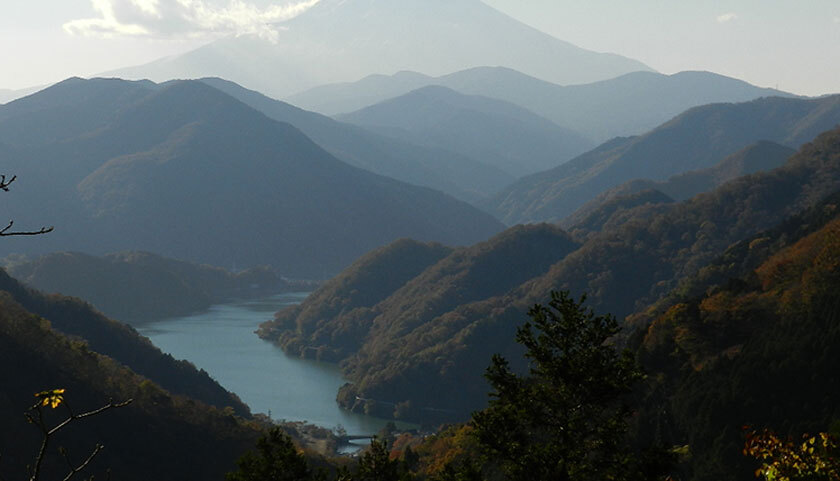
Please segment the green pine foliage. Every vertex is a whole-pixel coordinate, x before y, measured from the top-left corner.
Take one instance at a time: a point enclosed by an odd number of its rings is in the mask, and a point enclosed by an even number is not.
[[[567,480],[642,479],[627,436],[627,422],[632,412],[629,402],[634,385],[643,377],[630,350],[618,351],[608,341],[619,332],[618,321],[611,315],[597,316],[566,292],[552,292],[548,306],[536,305],[529,312],[530,320],[517,330],[516,341],[524,346],[529,366],[527,375],[516,374],[504,358],[495,355],[485,375],[493,388],[489,407],[473,415],[472,424],[487,465],[497,467],[509,480]]]

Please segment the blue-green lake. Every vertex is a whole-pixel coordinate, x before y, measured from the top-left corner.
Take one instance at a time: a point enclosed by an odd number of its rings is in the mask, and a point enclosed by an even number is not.
[[[302,302],[308,293],[285,293],[262,299],[237,302],[214,306],[205,312],[184,317],[173,318],[139,325],[135,328],[162,350],[179,359],[186,359],[207,372],[225,388],[237,394],[255,412],[267,413],[275,420],[303,421],[329,428],[343,426],[349,434],[367,435],[376,433],[388,421],[339,409],[335,401],[337,390],[345,382],[337,365],[296,358],[287,355],[278,347],[257,337],[254,332],[260,323],[273,317],[273,313],[284,307]]]

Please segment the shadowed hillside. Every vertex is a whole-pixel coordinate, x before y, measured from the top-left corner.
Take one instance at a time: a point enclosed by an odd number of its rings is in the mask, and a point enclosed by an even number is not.
[[[18,161],[5,166],[32,187],[25,190],[23,182],[7,200],[6,212],[15,219],[39,219],[56,227],[53,235],[27,241],[8,239],[9,252],[36,253],[70,249],[95,254],[125,250],[143,250],[180,259],[236,268],[268,264],[291,277],[326,277],[338,271],[364,252],[405,236],[457,245],[480,241],[501,230],[501,223],[467,204],[430,189],[412,186],[349,166],[330,155],[289,124],[274,121],[220,91],[197,81],[176,82],[152,88],[143,83],[108,80],[86,81],[71,79],[33,96],[0,108],[0,140],[19,150]],[[56,126],[42,139],[34,127],[25,137],[16,134],[32,115],[42,124]],[[77,92],[94,98],[90,101],[78,100],[68,108],[51,97],[77,99]],[[77,126],[67,126],[70,114],[80,119]]]

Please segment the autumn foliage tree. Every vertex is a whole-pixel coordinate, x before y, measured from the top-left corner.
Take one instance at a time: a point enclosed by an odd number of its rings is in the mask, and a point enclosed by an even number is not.
[[[768,430],[760,431],[751,430],[747,434],[743,454],[757,459],[762,465],[755,471],[755,475],[768,481],[840,481],[840,452],[835,438],[826,432],[812,436],[804,433],[801,441],[797,442],[790,438],[785,439]]]

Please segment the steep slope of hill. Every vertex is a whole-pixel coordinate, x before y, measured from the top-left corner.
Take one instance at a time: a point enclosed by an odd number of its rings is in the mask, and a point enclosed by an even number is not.
[[[632,216],[628,209],[647,202],[667,202],[671,200],[681,201],[710,190],[732,179],[755,172],[772,169],[783,165],[787,158],[794,154],[796,150],[768,141],[760,141],[741,150],[727,157],[713,167],[676,175],[663,182],[641,179],[629,181],[603,193],[584,205],[560,223],[577,237],[584,236],[601,230],[610,224],[615,225],[622,223],[613,216],[621,210],[621,216]],[[642,192],[659,191],[663,196],[656,198]]]
[[[648,188],[631,193],[593,200],[559,225],[568,225],[568,230],[573,237],[582,241],[602,231],[617,228],[632,218],[639,219],[643,214],[648,216],[661,211],[667,210],[669,204],[676,200],[656,188]]]
[[[114,111],[112,118],[79,136],[75,131],[22,152],[21,161],[8,167],[39,190],[17,190],[7,198],[7,212],[15,218],[39,218],[45,211],[55,216],[43,222],[56,224],[54,234],[34,242],[9,240],[8,250],[27,253],[72,250],[99,253],[127,250],[145,250],[172,257],[223,266],[245,267],[269,264],[290,277],[325,277],[341,269],[362,253],[405,236],[459,245],[479,241],[501,230],[501,223],[467,204],[430,189],[412,186],[349,166],[329,155],[294,127],[273,120],[213,88],[197,81],[175,82],[149,91],[140,99]],[[78,84],[84,92],[96,86],[76,79],[57,86],[68,90]],[[138,84],[110,80],[108,88],[122,85],[134,92]],[[3,125],[16,125],[11,115]],[[39,94],[23,100],[40,101]],[[15,101],[0,111],[17,106]]]
[[[487,202],[487,208],[508,224],[514,223],[563,219],[599,194],[628,180],[643,178],[657,181],[688,171],[711,167],[725,157],[760,140],[768,140],[794,148],[814,137],[820,132],[840,124],[840,95],[804,100],[799,99],[767,98],[739,104],[715,104],[691,109],[643,136],[615,139],[556,168],[521,179]]]
[[[265,96],[257,92],[245,89],[237,84],[216,78],[207,78],[200,80],[230,95],[275,120],[292,124],[326,150],[341,160],[372,172],[416,185],[424,186],[440,190],[462,200],[473,201],[493,194],[513,181],[514,177],[491,165],[451,151],[424,147],[389,137],[382,136],[349,124],[338,122],[328,117],[301,109]]]
[[[503,294],[520,283],[538,275],[577,247],[560,228],[544,224],[515,227],[485,242],[426,259],[392,282],[375,297],[363,300],[355,292],[365,292],[365,284],[352,282],[370,270],[367,265],[389,265],[410,262],[413,256],[406,256],[406,245],[396,244],[383,251],[371,253],[365,260],[324,285],[320,291],[293,310],[280,311],[274,321],[263,324],[259,332],[262,337],[275,340],[291,352],[321,354],[324,358],[336,360],[350,356],[351,370],[361,369],[354,360],[365,359],[378,363],[385,355],[396,359],[431,346],[434,353],[438,350],[435,344],[446,341],[449,329],[425,325],[429,319],[437,319],[461,305],[475,302]],[[440,404],[403,405],[401,416],[415,417],[432,407],[449,411],[462,408],[483,392],[483,384],[461,385],[464,391],[451,399],[440,400]],[[448,366],[440,368],[481,376],[487,357],[468,355],[452,366],[451,351],[440,354]],[[390,399],[374,392],[365,392],[363,397],[381,399],[391,406],[383,411],[382,406],[358,404],[354,396],[344,397],[342,403],[380,414],[393,415],[394,405]],[[400,365],[419,374],[429,366],[419,363],[411,368],[409,363]],[[394,369],[389,367],[376,374],[382,381],[394,375]],[[498,339],[490,339],[482,349],[490,349],[497,344]],[[351,332],[352,342],[346,342],[347,332]],[[341,311],[331,306],[346,306]]]
[[[59,295],[47,295],[24,286],[0,270],[0,290],[14,297],[14,302],[33,314],[49,319],[51,327],[64,334],[82,340],[93,350],[110,357],[175,394],[189,396],[220,408],[231,406],[239,415],[250,416],[250,410],[235,395],[225,390],[204,371],[199,371],[190,363],[173,359],[171,355],[165,354],[129,326],[107,318],[83,301]]]
[[[26,96],[48,87],[48,85],[43,85],[41,86],[31,87],[20,89],[0,89],[0,104],[7,103]]]
[[[307,11],[295,18],[275,26],[275,40],[244,36],[224,39],[185,54],[159,60],[150,64],[115,71],[107,74],[124,78],[148,78],[159,81],[175,78],[192,78],[220,76],[279,98],[325,83],[356,80],[376,72],[390,73],[402,70],[412,70],[438,75],[481,65],[504,65],[553,82],[576,83],[612,78],[628,72],[650,69],[640,62],[616,55],[585,50],[534,29],[507,16],[478,0],[394,0],[386,2],[361,0],[322,0]]]
[[[454,249],[437,244],[428,244],[406,239],[402,239],[373,251],[364,256],[309,296],[302,304],[290,307],[277,313],[273,321],[262,324],[257,332],[261,337],[273,340],[288,352],[305,357],[337,361],[358,350],[370,328],[371,307],[388,297],[427,268],[451,253]],[[341,323],[334,323],[335,319],[341,319]]]
[[[173,395],[112,359],[95,352],[82,340],[72,340],[51,329],[50,322],[27,311],[6,291],[0,295],[0,410],[3,428],[0,432],[0,450],[4,458],[0,471],[5,479],[29,478],[26,467],[31,466],[40,444],[40,431],[21,414],[33,404],[33,394],[46,389],[63,388],[66,402],[77,414],[106,405],[110,401],[134,400],[133,404],[71,423],[54,438],[46,453],[42,474],[44,479],[61,479],[67,472],[67,463],[57,451],[59,446],[66,447],[70,458],[80,465],[97,443],[107,446],[93,460],[84,474],[108,478],[107,470],[114,478],[128,480],[216,479],[232,468],[236,457],[250,447],[259,433],[256,428],[229,414],[188,398]],[[72,306],[55,304],[56,311],[72,315]],[[48,412],[47,421],[53,426],[63,419]],[[67,415],[62,404],[55,410],[63,416]]]
[[[768,172],[749,175],[730,182],[712,191],[677,204],[655,206],[660,210],[639,220],[630,218],[621,226],[595,235],[574,251],[550,265],[543,265],[544,273],[506,285],[505,273],[484,274],[482,283],[502,282],[506,288],[495,291],[493,295],[444,304],[442,309],[412,310],[407,330],[387,321],[404,317],[408,305],[436,305],[440,284],[430,268],[409,283],[413,296],[391,296],[375,305],[384,328],[373,330],[358,353],[345,359],[345,370],[353,384],[345,386],[339,396],[344,405],[364,409],[384,415],[394,415],[396,405],[402,405],[396,414],[428,419],[434,412],[443,417],[462,417],[486,401],[480,372],[493,352],[514,352],[513,333],[530,306],[545,299],[551,290],[570,290],[575,295],[588,293],[590,305],[599,312],[611,312],[621,318],[657,300],[719,255],[734,242],[767,229],[840,189],[840,130],[832,130],[806,145],[782,167]],[[453,293],[468,286],[454,282]]]
[[[269,295],[294,289],[299,285],[281,278],[269,268],[253,268],[236,273],[208,265],[199,265],[162,257],[146,252],[126,252],[97,257],[79,253],[62,252],[45,255],[35,260],[15,263],[5,268],[12,276],[42,291],[59,293],[84,299],[91,303],[108,317],[126,322],[145,321],[188,314],[234,298],[244,298]],[[309,288],[301,283],[299,287]]]
[[[839,195],[833,198],[806,215],[789,220],[784,227],[760,234],[730,249],[722,259],[689,283],[695,288],[672,293],[669,299],[634,320],[639,327],[639,355],[651,375],[649,395],[639,416],[638,434],[648,439],[656,438],[669,445],[688,446],[692,455],[684,465],[684,479],[743,479],[755,469],[741,454],[742,435],[737,428],[745,424],[758,429],[769,428],[783,435],[827,430],[840,416],[835,400],[840,391],[840,382],[835,361],[840,354],[840,317],[836,293],[840,285],[840,242]]]
[[[351,112],[429,85],[440,85],[468,95],[479,95],[504,100],[523,107],[564,127],[580,133],[593,141],[602,142],[614,137],[642,134],[690,108],[711,103],[728,102],[744,102],[767,96],[792,96],[785,92],[757,87],[742,81],[709,72],[682,72],[671,75],[665,75],[653,72],[633,72],[618,77],[580,85],[560,85],[535,78],[509,68],[483,66],[434,77],[411,72],[400,72],[391,76],[373,75],[352,83],[342,83],[320,86],[287,98],[292,104],[329,115]]]
[[[441,86],[428,86],[354,112],[341,115],[336,118],[383,134],[421,144],[457,152],[493,165],[516,177],[551,168],[593,147],[592,143],[576,133],[563,128],[525,109],[504,101],[480,96],[468,96]]]

